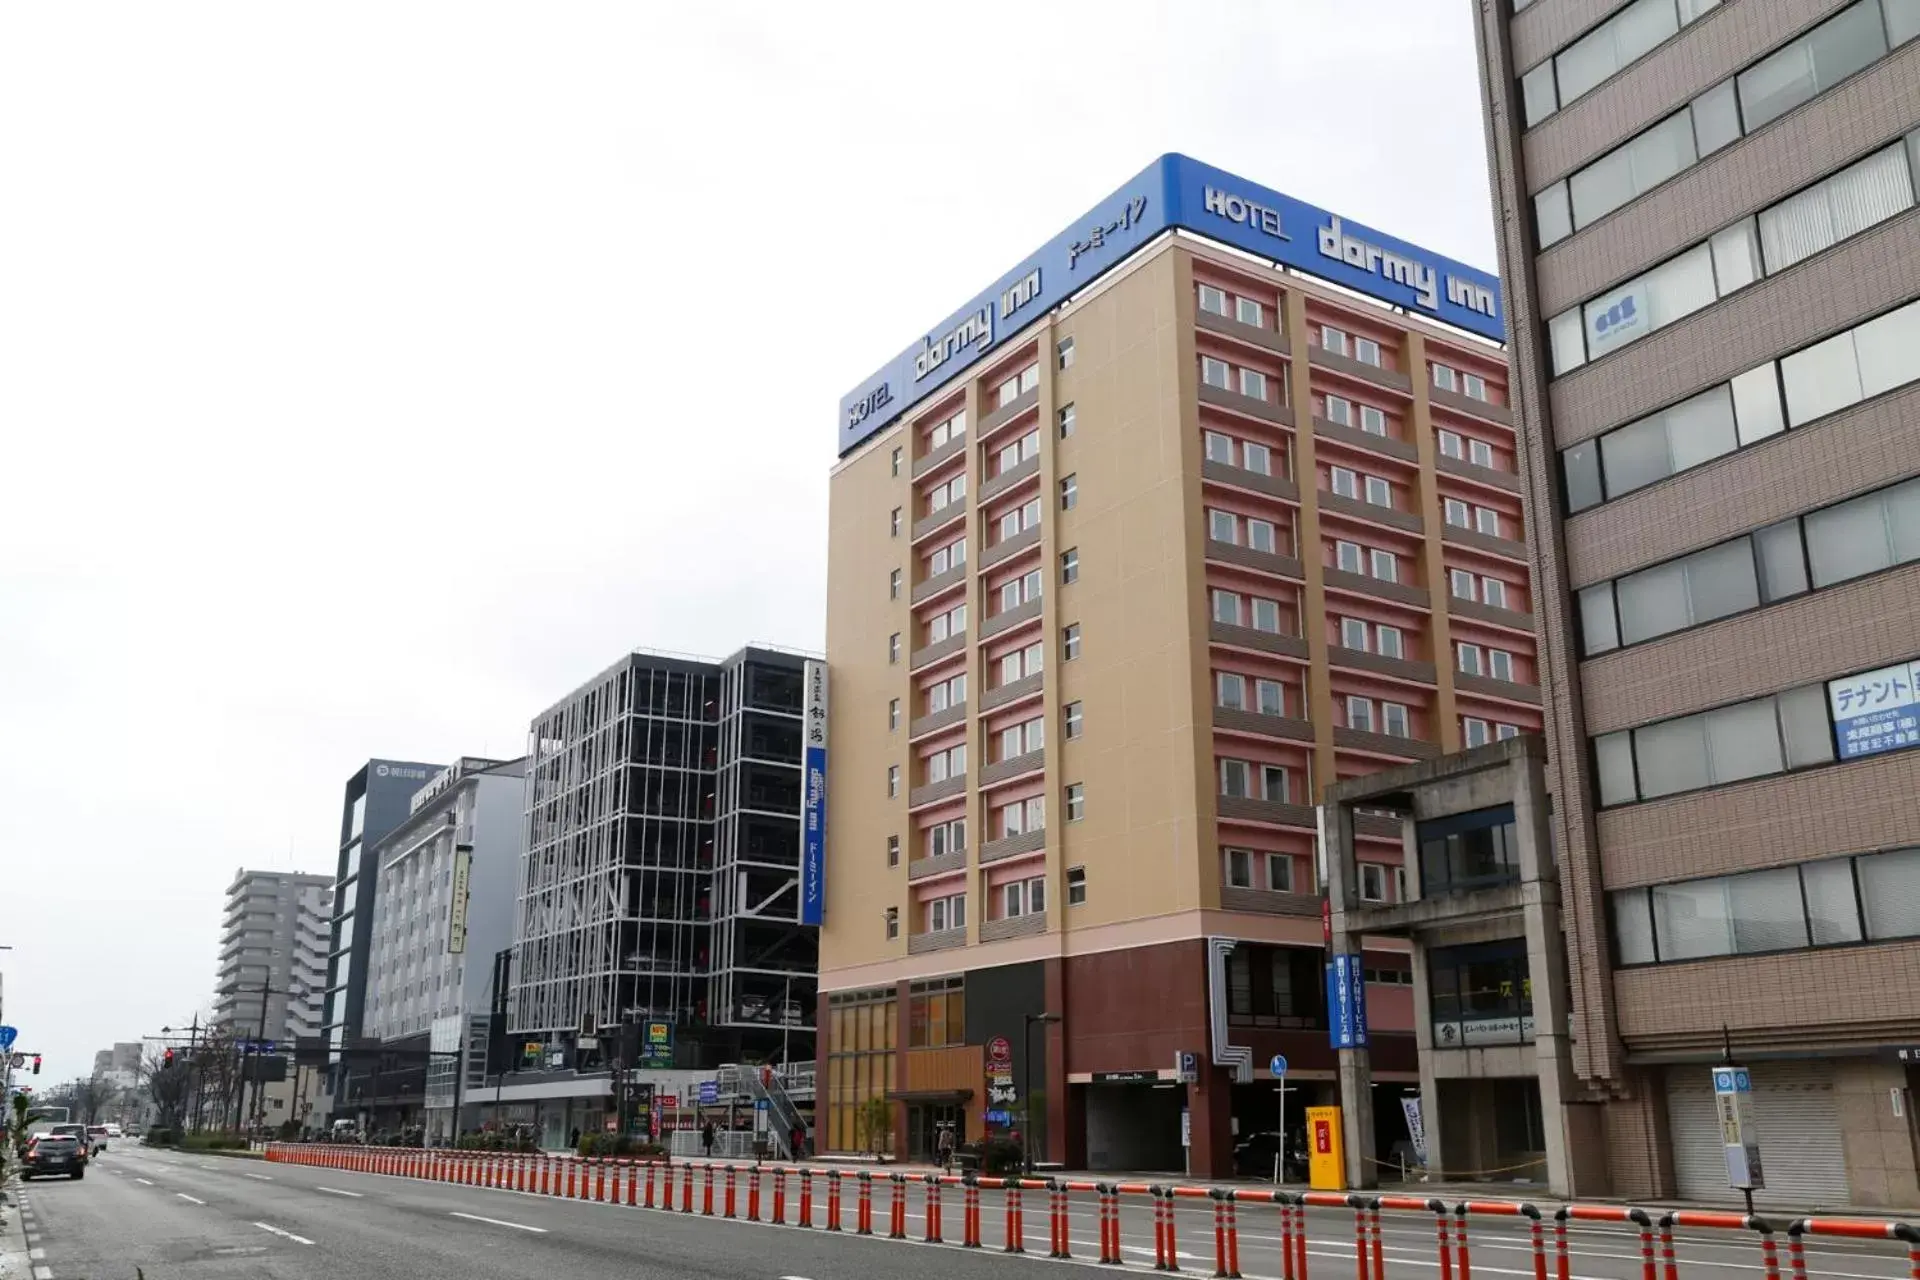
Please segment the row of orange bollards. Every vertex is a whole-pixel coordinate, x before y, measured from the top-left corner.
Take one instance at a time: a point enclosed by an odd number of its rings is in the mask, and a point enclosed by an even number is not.
[[[943,1191],[960,1188],[961,1247],[983,1248],[982,1190],[1003,1191],[1002,1248],[1012,1255],[1026,1252],[1026,1193],[1046,1193],[1049,1257],[1072,1258],[1072,1195],[1095,1195],[1098,1263],[1123,1265],[1122,1201],[1145,1196],[1152,1209],[1154,1270],[1179,1272],[1178,1205],[1184,1199],[1212,1205],[1214,1277],[1235,1280],[1240,1276],[1240,1205],[1271,1205],[1278,1211],[1282,1280],[1308,1280],[1307,1209],[1350,1210],[1354,1221],[1355,1280],[1385,1280],[1382,1213],[1416,1212],[1434,1221],[1439,1280],[1472,1280],[1468,1222],[1478,1216],[1524,1220],[1531,1249],[1532,1280],[1572,1280],[1569,1222],[1611,1223],[1637,1232],[1642,1280],[1679,1280],[1673,1230],[1731,1230],[1758,1236],[1764,1280],[1782,1280],[1777,1231],[1764,1217],[1686,1210],[1655,1217],[1640,1208],[1571,1204],[1555,1210],[1551,1268],[1542,1209],[1525,1202],[1471,1201],[1454,1204],[1414,1197],[986,1176],[855,1172],[786,1167],[559,1157],[533,1154],[269,1144],[267,1160],[456,1183],[537,1195],[734,1219],[742,1217],[741,1180],[745,1179],[744,1220],[839,1232],[846,1228],[846,1179],[855,1180],[851,1232],[876,1236],[875,1180],[888,1184],[884,1237],[907,1241],[909,1187],[922,1185],[923,1243],[945,1244]],[[1907,1247],[1911,1280],[1920,1280],[1920,1232],[1900,1222],[1805,1218],[1786,1227],[1789,1280],[1807,1280],[1804,1236],[1896,1240]],[[823,1221],[815,1222],[816,1178],[826,1179]],[[789,1179],[798,1177],[797,1211],[788,1221]],[[764,1179],[771,1177],[771,1213],[763,1217]]]

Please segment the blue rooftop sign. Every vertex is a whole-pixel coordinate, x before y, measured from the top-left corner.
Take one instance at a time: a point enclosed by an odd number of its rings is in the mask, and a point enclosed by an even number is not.
[[[839,450],[842,456],[950,383],[1003,340],[1082,289],[1164,231],[1182,228],[1497,342],[1506,340],[1504,314],[1498,278],[1174,152],[1159,158],[844,397],[840,405]]]

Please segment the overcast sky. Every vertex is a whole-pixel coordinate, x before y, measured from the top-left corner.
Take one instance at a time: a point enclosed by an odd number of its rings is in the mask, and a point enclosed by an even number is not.
[[[520,754],[530,717],[634,646],[723,655],[748,640],[821,647],[827,483],[839,396],[1161,152],[1175,149],[1489,270],[1495,261],[1468,5],[1437,0],[978,0],[966,6],[878,3],[249,3],[13,4],[0,15],[0,785],[0,955],[7,1019],[47,1058],[45,1083],[88,1070],[95,1049],[183,1022],[210,1003],[223,891],[239,866],[332,872],[343,782],[366,759]]]

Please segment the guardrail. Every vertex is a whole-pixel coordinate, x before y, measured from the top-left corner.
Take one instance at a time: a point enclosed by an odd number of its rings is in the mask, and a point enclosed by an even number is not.
[[[1499,1247],[1526,1250],[1533,1280],[1573,1280],[1570,1223],[1615,1226],[1637,1243],[1641,1280],[1679,1280],[1676,1229],[1752,1240],[1759,1264],[1705,1263],[1761,1270],[1765,1280],[1781,1280],[1780,1228],[1765,1217],[1690,1209],[1655,1214],[1629,1206],[1573,1204],[1543,1207],[1524,1201],[1422,1199],[1418,1197],[1089,1180],[859,1171],[777,1164],[627,1159],[305,1144],[268,1144],[267,1160],[443,1182],[572,1200],[909,1241],[909,1219],[921,1221],[920,1243],[1032,1253],[1026,1212],[1047,1216],[1047,1258],[1086,1258],[1088,1241],[1075,1239],[1075,1226],[1095,1228],[1090,1257],[1102,1265],[1127,1265],[1126,1229],[1151,1220],[1152,1270],[1180,1273],[1181,1207],[1211,1215],[1213,1277],[1235,1280],[1242,1275],[1241,1211],[1257,1212],[1262,1226],[1249,1240],[1278,1245],[1262,1275],[1308,1280],[1311,1256],[1327,1256],[1328,1230],[1344,1235],[1349,1214],[1355,1280],[1384,1280],[1388,1270],[1383,1221],[1402,1235],[1409,1215],[1432,1227],[1433,1256],[1401,1268],[1439,1271],[1439,1280],[1471,1280],[1474,1229],[1506,1230]],[[1810,1217],[1792,1220],[1784,1227],[1790,1280],[1807,1280],[1806,1237],[1891,1242],[1906,1250],[1910,1276],[1920,1280],[1920,1231],[1901,1221]],[[1308,1211],[1339,1216],[1341,1225],[1317,1233],[1309,1250]],[[948,1239],[945,1212],[951,1202],[960,1208],[960,1239]],[[999,1192],[997,1212],[982,1197]]]

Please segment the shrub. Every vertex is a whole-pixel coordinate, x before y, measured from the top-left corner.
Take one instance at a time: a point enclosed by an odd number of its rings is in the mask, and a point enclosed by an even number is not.
[[[582,1156],[632,1158],[659,1158],[667,1155],[666,1148],[660,1144],[628,1134],[612,1134],[601,1133],[583,1135],[576,1153]]]
[[[1024,1154],[1021,1142],[997,1138],[970,1142],[957,1149],[960,1154],[973,1157],[978,1163],[978,1172],[989,1175],[1019,1174],[1024,1169]]]
[[[183,1136],[180,1130],[172,1128],[152,1127],[147,1129],[142,1138],[142,1145],[157,1147],[174,1147],[179,1145]]]
[[[238,1132],[203,1131],[178,1136],[174,1145],[185,1151],[200,1151],[246,1149],[250,1144],[246,1134]]]

